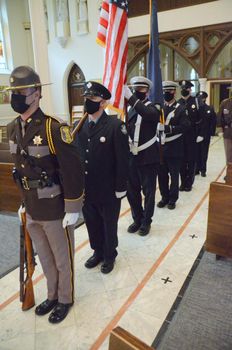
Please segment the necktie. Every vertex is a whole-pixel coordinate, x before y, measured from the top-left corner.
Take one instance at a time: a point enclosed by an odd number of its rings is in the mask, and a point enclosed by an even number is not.
[[[25,121],[21,121],[22,135],[23,138],[25,134],[25,130],[26,122]]]
[[[89,127],[89,129],[91,129],[95,126],[95,122],[94,121],[90,121],[88,125]]]

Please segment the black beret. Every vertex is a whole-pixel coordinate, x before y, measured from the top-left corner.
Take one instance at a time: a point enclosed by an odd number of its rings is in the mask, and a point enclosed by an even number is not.
[[[89,81],[84,84],[84,91],[83,96],[88,97],[94,97],[94,96],[103,98],[104,100],[108,100],[111,98],[111,94],[109,90],[103,85],[97,82],[91,81]]]
[[[196,96],[199,97],[199,96],[203,98],[207,98],[208,96],[207,92],[203,91],[201,91],[197,93]]]
[[[181,80],[179,83],[180,87],[182,88],[186,88],[186,89],[190,88],[194,86],[191,82],[192,81],[185,80]]]

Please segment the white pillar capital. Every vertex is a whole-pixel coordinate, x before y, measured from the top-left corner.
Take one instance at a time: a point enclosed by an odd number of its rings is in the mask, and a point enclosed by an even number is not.
[[[206,91],[206,88],[207,78],[199,78],[200,87],[200,91]]]

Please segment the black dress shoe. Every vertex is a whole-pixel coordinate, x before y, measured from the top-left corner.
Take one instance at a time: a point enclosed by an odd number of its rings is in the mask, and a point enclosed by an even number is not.
[[[175,209],[176,205],[175,203],[170,203],[172,202],[168,203],[167,207],[169,207],[167,208],[171,210]]]
[[[205,172],[201,172],[201,176],[204,177],[206,177],[206,173]]]
[[[85,267],[90,269],[96,267],[99,263],[103,261],[103,258],[94,253],[93,256],[90,257],[85,263]]]
[[[200,171],[198,169],[196,172],[195,170],[195,175],[199,175],[200,173]]]
[[[139,230],[139,235],[141,236],[145,236],[149,233],[151,226],[152,225],[142,225]]]
[[[140,226],[141,225],[135,222],[133,223],[128,227],[127,232],[131,233],[135,233],[139,230]]]
[[[44,315],[48,313],[57,305],[58,301],[57,299],[55,300],[49,300],[47,299],[44,301],[39,305],[35,308],[35,314],[40,316]]]
[[[109,273],[113,270],[114,266],[114,261],[109,261],[111,262],[104,262],[101,266],[101,272],[105,274],[108,274]]]
[[[164,207],[169,203],[166,201],[162,200],[158,202],[157,205],[158,208],[163,208]]]
[[[192,189],[191,185],[190,187],[185,187],[184,190],[186,192],[190,192]]]
[[[185,186],[181,184],[179,188],[180,191],[185,191]]]
[[[51,323],[55,324],[60,322],[65,319],[68,313],[70,308],[73,304],[66,304],[60,303],[58,302],[51,314],[50,314],[48,319],[50,323]]]

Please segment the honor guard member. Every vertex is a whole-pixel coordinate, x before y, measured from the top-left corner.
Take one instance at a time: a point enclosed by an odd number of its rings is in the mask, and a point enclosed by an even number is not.
[[[85,262],[85,268],[93,268],[102,262],[101,268],[101,272],[106,274],[112,271],[117,253],[118,240],[117,233],[117,227],[121,203],[121,198],[126,195],[128,172],[128,160],[129,154],[128,137],[126,127],[122,121],[115,116],[108,116],[104,110],[107,105],[107,100],[111,99],[111,93],[106,87],[97,82],[89,81],[84,86],[84,94],[85,99],[84,108],[88,116],[84,124],[78,133],[76,139],[76,144],[80,153],[85,169],[85,197],[83,209],[83,213],[88,232],[91,247],[95,253]]]
[[[228,98],[222,101],[220,105],[219,111],[217,115],[218,121],[218,126],[221,126],[223,130],[224,145],[226,158],[227,165],[229,164],[227,163],[232,163],[232,95]],[[229,91],[232,91],[232,86],[228,87]]]
[[[200,98],[203,105],[202,119],[203,141],[197,144],[197,159],[196,170],[195,174],[198,175],[200,172],[202,177],[206,177],[207,164],[208,154],[211,136],[214,136],[215,134],[217,119],[213,106],[209,106],[206,102],[208,95],[205,91],[201,91],[197,93],[196,97]]]
[[[200,108],[201,108],[198,98],[191,96],[191,88],[193,85],[190,81],[186,80],[181,80],[179,84],[181,88],[181,97],[177,102],[185,107],[189,118],[191,123],[191,127],[187,130],[184,136],[184,155],[182,164],[180,172],[181,178],[181,182],[180,191],[187,191],[187,192],[192,190],[192,186],[194,182],[195,176],[196,161],[197,143],[198,143],[203,141],[202,128],[202,120]]]
[[[152,86],[152,82],[147,78],[140,76],[135,76],[130,81],[133,92],[133,94],[127,85],[124,92],[125,97],[131,107],[128,113],[128,128],[130,147],[129,174],[129,178],[127,196],[131,209],[134,222],[128,228],[128,233],[136,233],[139,229],[139,235],[144,236],[149,233],[154,211],[155,199],[156,181],[159,165],[159,152],[156,134],[157,125],[160,119],[160,106],[152,103],[148,98],[149,92]],[[145,198],[143,208],[141,190]]]
[[[172,81],[163,81],[162,85],[163,87],[163,95],[165,103],[164,106],[164,112],[165,124],[159,123],[157,129],[159,133],[164,133],[163,156],[163,161],[160,167],[158,175],[159,186],[162,199],[158,202],[157,207],[162,208],[167,205],[168,209],[175,209],[176,204],[175,204],[179,196],[179,178],[180,168],[184,152],[183,135],[190,126],[190,122],[184,107],[179,104],[175,99],[176,90],[178,86],[178,84]],[[170,178],[170,184],[169,181],[169,176]]]
[[[8,125],[8,131],[10,150],[15,164],[14,177],[21,191],[26,213],[26,223],[29,234],[34,244],[47,280],[48,295],[46,300],[36,307],[35,311],[36,315],[44,315],[53,310],[49,317],[49,322],[57,323],[63,320],[67,315],[70,307],[74,301],[74,268],[73,264],[74,248],[74,225],[77,220],[82,206],[83,190],[83,182],[84,178],[81,164],[75,146],[71,144],[72,140],[68,126],[45,114],[39,107],[41,95],[41,84],[39,76],[31,67],[21,66],[14,69],[10,76],[11,103],[13,110],[20,115]],[[23,210],[20,206],[19,217]]]

